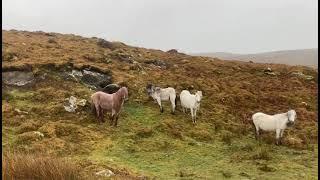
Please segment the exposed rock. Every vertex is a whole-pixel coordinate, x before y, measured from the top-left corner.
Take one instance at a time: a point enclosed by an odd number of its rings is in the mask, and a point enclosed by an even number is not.
[[[73,96],[70,96],[72,97],[65,99],[68,100],[69,104],[64,106],[65,110],[69,112],[75,112],[75,111],[77,108],[77,103],[76,105],[77,98]]]
[[[112,56],[117,59],[123,62],[130,63],[130,64],[134,63],[133,56],[132,56],[129,54],[127,54],[123,52],[118,52],[117,54],[113,54]]]
[[[272,70],[269,66],[268,68],[263,71],[265,72],[272,72]]]
[[[106,93],[111,94],[117,92],[120,88],[120,86],[116,84],[110,84],[108,85],[103,88],[101,88],[101,92],[102,91]]]
[[[69,112],[75,112],[75,111],[78,107],[79,106],[85,107],[84,106],[86,105],[87,101],[88,100],[82,99],[78,100],[76,97],[72,96],[70,98],[66,98],[67,102],[64,106],[65,110]]]
[[[42,138],[43,136],[44,138],[44,134],[38,131],[34,131],[34,135],[35,134]]]
[[[174,54],[178,53],[179,52],[175,49],[170,49],[172,50],[168,50],[167,53]]]
[[[272,71],[272,70],[269,66],[268,68],[264,70],[264,73],[268,75],[274,75],[272,76],[276,75],[276,73]]]
[[[72,71],[69,75],[76,79],[81,78],[83,75],[84,74],[80,71],[76,70],[72,70]]]
[[[103,48],[114,49],[112,42],[107,41],[103,39],[99,39],[97,43],[97,45]]]
[[[315,78],[314,77],[309,75],[306,75],[301,72],[294,72],[291,74],[298,76],[307,80],[311,80]]]
[[[144,70],[143,66],[139,65],[141,64],[139,63],[135,61],[134,61],[132,66],[130,66],[130,70],[131,70],[143,71]]]
[[[157,67],[164,68],[162,69],[167,69],[169,66],[169,64],[161,60],[150,60],[146,61],[143,63],[155,65]]]
[[[62,77],[66,80],[75,80],[79,82],[80,81],[89,87],[93,89],[97,89],[105,87],[107,85],[112,83],[112,78],[111,73],[108,73],[98,72],[95,70],[90,70],[87,68],[83,70],[79,70],[73,69],[71,71],[62,73]]]
[[[28,112],[20,110],[20,109],[15,108],[14,111],[15,111],[20,114],[22,113],[25,114],[30,114]]]
[[[20,71],[11,71],[7,72],[3,72],[2,75],[2,80],[4,84],[10,85],[23,86],[30,83],[34,80],[34,76],[32,72]]]
[[[92,71],[87,70],[83,70],[83,76],[81,77],[81,81],[86,84],[91,85],[89,86],[94,86],[96,88],[101,88],[106,86],[107,85],[112,83],[112,79],[111,76],[104,74]]]
[[[110,170],[108,169],[105,170],[100,171],[94,174],[97,174],[95,175],[101,176],[108,177],[116,175]]]
[[[87,101],[88,100],[82,99],[78,101],[77,100],[76,104],[83,107],[86,105]]]

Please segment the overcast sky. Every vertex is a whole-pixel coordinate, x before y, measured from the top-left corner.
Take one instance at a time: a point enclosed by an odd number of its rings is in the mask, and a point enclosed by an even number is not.
[[[165,50],[174,48],[187,53],[209,52],[253,53],[278,50],[317,48],[318,40],[318,0],[189,0],[3,0],[2,28],[7,30],[11,29],[35,31],[40,30],[49,32],[70,33],[90,37],[94,36],[113,41],[121,41],[130,45]]]

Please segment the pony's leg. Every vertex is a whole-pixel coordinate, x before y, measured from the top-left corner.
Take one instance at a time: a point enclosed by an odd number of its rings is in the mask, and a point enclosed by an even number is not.
[[[117,127],[119,116],[119,114],[118,114],[116,115],[115,116],[115,121],[114,126]]]
[[[110,123],[109,123],[111,127],[113,125],[114,117],[114,115],[111,115],[110,118]]]
[[[175,104],[175,100],[176,96],[175,98],[170,98],[172,106],[172,114],[174,114],[176,105]]]
[[[99,123],[100,123],[100,106],[99,105],[95,105],[97,118]]]
[[[113,108],[111,111],[111,115],[110,126],[112,126],[113,125],[116,114],[115,110]]]
[[[196,124],[196,118],[197,108],[194,108],[194,121]]]
[[[281,130],[280,129],[276,129],[276,145],[279,145],[280,143],[280,134]]]
[[[158,104],[160,107],[160,112],[163,113],[163,108],[161,104],[161,100],[162,99],[158,98],[156,99]]]
[[[193,123],[195,123],[193,111],[193,108],[190,108],[191,112],[192,119]]]
[[[280,132],[280,144],[282,144],[283,136],[284,129],[283,128]]]
[[[255,136],[256,140],[258,140],[260,136],[260,131],[259,127],[255,127]]]
[[[99,121],[104,122],[105,122],[104,119],[103,110],[104,109],[100,108],[100,116],[101,120]]]

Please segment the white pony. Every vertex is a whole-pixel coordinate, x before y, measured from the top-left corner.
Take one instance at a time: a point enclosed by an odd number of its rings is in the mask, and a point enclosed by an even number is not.
[[[191,110],[191,114],[193,122],[194,123],[196,123],[196,115],[198,109],[199,111],[200,106],[200,102],[202,98],[202,91],[197,91],[194,95],[192,94],[187,90],[183,90],[180,94],[180,100],[183,112],[185,113],[187,108]]]
[[[160,106],[160,110],[161,114],[163,112],[163,108],[161,104],[162,101],[170,101],[172,106],[172,114],[174,114],[176,105],[177,98],[176,100],[176,94],[175,89],[171,87],[165,88],[156,87],[151,84],[148,84],[146,88],[149,96],[150,96],[155,100],[156,100],[159,106]]]
[[[281,144],[281,139],[283,135],[284,130],[289,126],[293,125],[296,118],[296,114],[295,110],[289,110],[288,112],[279,114],[272,115],[268,115],[260,112],[256,113],[252,116],[253,123],[255,127],[256,133],[256,139],[258,139],[260,130],[269,131],[276,131],[276,143],[278,146],[280,142]]]

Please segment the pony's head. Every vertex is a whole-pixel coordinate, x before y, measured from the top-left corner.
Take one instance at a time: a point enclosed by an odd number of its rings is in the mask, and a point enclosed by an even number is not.
[[[148,85],[147,83],[146,89],[149,96],[151,96],[154,91],[154,86],[153,85],[149,83]]]
[[[202,98],[203,94],[202,96],[202,91],[198,91],[195,93],[197,102],[200,102]]]
[[[128,89],[125,87],[121,87],[119,91],[121,91],[121,95],[122,95],[124,100],[127,101],[128,99]]]
[[[288,123],[286,124],[290,125],[293,125],[297,115],[296,116],[296,111],[294,110],[289,110],[287,113],[288,119]]]

